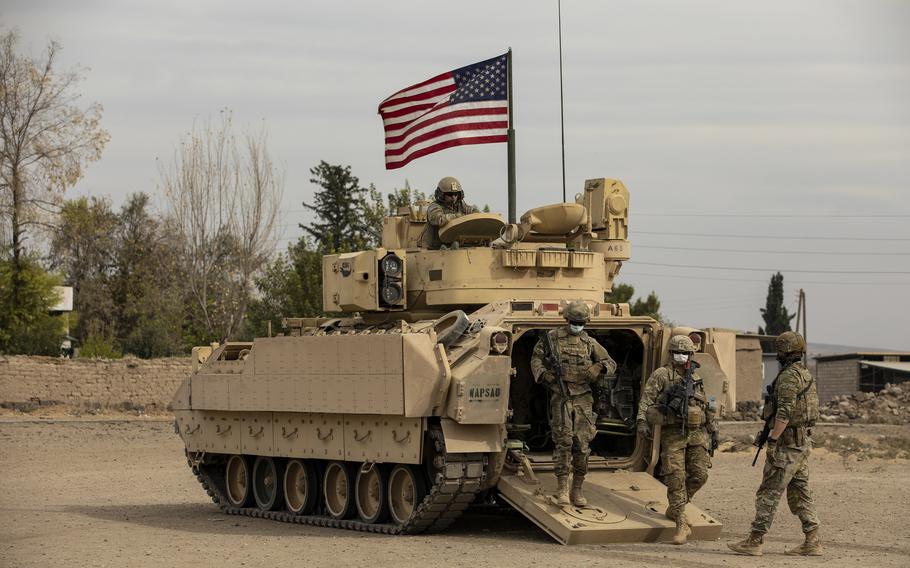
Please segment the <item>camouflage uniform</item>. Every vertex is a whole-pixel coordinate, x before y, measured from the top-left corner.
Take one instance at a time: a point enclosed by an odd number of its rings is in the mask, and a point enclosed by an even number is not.
[[[450,204],[437,199],[427,207],[427,219],[428,223],[424,243],[426,248],[435,249],[439,249],[442,244],[439,238],[439,228],[452,220],[464,215],[478,212],[477,208],[462,201],[458,201]]]
[[[790,511],[800,519],[805,540],[795,548],[786,551],[787,555],[818,556],[824,552],[819,537],[819,523],[811,493],[808,487],[808,461],[812,446],[811,429],[819,416],[817,386],[814,379],[800,362],[806,351],[805,339],[795,331],[785,331],[774,340],[781,371],[771,386],[764,410],[765,428],[760,434],[767,443],[766,458],[762,482],[756,494],[756,513],[749,535],[742,541],[726,543],[736,553],[757,556],[763,555],[764,536],[770,528],[777,507],[785,488]]]
[[[615,373],[616,365],[605,348],[583,331],[574,336],[565,326],[548,332],[563,370],[563,378],[569,395],[565,405],[552,370],[545,367],[546,348],[543,340],[537,340],[531,360],[531,368],[535,381],[548,383],[550,391],[550,423],[554,448],[554,471],[557,477],[568,476],[570,461],[575,476],[586,475],[590,450],[589,445],[596,432],[596,416],[593,411],[593,398],[591,385],[605,369],[608,375]]]
[[[764,534],[768,532],[781,497],[786,488],[789,510],[801,520],[803,533],[809,533],[818,528],[819,522],[809,486],[808,461],[812,445],[809,429],[818,417],[818,404],[817,387],[810,373],[798,360],[787,365],[779,374],[773,385],[776,413],[775,420],[788,421],[787,426],[776,443],[769,443],[767,450],[762,482],[756,494],[756,515],[751,527],[753,532]]]
[[[706,483],[711,462],[709,451],[711,442],[709,434],[716,429],[714,412],[707,402],[703,384],[697,373],[693,373],[694,387],[694,396],[690,397],[688,412],[689,419],[684,436],[679,418],[668,412],[666,425],[661,428],[661,473],[667,486],[668,508],[665,515],[672,520],[677,519],[693,496]],[[684,382],[684,376],[669,364],[654,371],[647,381],[639,404],[638,421],[646,420],[646,412],[649,407],[659,404],[659,398],[673,386]]]

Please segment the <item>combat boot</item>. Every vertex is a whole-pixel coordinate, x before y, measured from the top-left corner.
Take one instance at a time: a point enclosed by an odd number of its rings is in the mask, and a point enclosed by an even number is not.
[[[741,541],[733,543],[727,543],[728,547],[735,552],[742,554],[756,556],[762,556],[763,533],[752,531],[748,537]]]
[[[673,544],[678,545],[686,544],[688,536],[691,534],[691,529],[686,517],[685,513],[680,513],[676,520],[676,532],[673,538]]]
[[[556,496],[557,498],[557,503],[560,505],[568,505],[571,503],[570,501],[568,483],[568,476],[560,476],[556,478],[558,483]]]
[[[818,528],[817,528],[805,534],[805,541],[797,547],[786,551],[787,555],[818,556],[822,555],[822,548],[818,538]]]
[[[572,504],[578,507],[583,507],[587,505],[587,499],[583,496],[582,487],[585,477],[578,475],[574,475],[573,477],[571,493],[571,500]]]

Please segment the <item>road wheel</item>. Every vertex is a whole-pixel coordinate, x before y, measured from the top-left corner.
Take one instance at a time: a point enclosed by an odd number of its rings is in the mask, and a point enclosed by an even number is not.
[[[283,501],[281,477],[280,467],[282,462],[270,457],[257,457],[254,463],[252,481],[253,494],[257,505],[261,510],[274,510],[280,507]]]
[[[249,461],[245,456],[237,455],[233,455],[229,459],[226,465],[225,475],[226,495],[230,504],[235,507],[244,507],[249,506],[252,500],[251,479],[249,468]]]
[[[294,459],[288,462],[285,469],[283,485],[287,510],[295,514],[308,514],[312,512],[318,500],[318,480],[314,465],[310,461]]]
[[[350,518],[355,510],[354,487],[354,477],[350,468],[342,461],[332,461],[326,467],[323,479],[323,494],[327,513],[334,519],[343,519]]]
[[[363,464],[358,471],[355,484],[355,498],[357,511],[361,519],[368,523],[376,523],[384,521],[387,514],[387,476],[385,472],[385,468],[378,464]]]
[[[388,491],[389,512],[395,523],[401,525],[406,523],[413,514],[426,495],[426,484],[419,470],[413,466],[405,465],[397,465],[392,470],[389,476]]]

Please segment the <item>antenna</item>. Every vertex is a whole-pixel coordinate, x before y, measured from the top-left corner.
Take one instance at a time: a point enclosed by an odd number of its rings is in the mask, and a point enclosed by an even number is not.
[[[558,0],[558,32],[559,54],[560,99],[560,115],[561,137],[561,151],[562,173],[562,197],[564,203],[566,200],[566,185],[565,162],[565,145],[564,122],[563,82],[562,40],[561,29],[561,0]]]

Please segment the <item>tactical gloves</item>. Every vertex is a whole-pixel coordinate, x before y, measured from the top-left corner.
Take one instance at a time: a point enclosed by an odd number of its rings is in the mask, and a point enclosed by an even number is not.
[[[640,418],[637,422],[637,432],[642,438],[651,439],[651,431],[649,426],[647,422]]]
[[[593,363],[587,367],[585,372],[589,383],[595,383],[603,371],[604,367],[602,363]]]
[[[653,405],[646,408],[645,416],[647,423],[653,425],[667,425],[667,416],[668,410],[666,406],[662,405]]]

